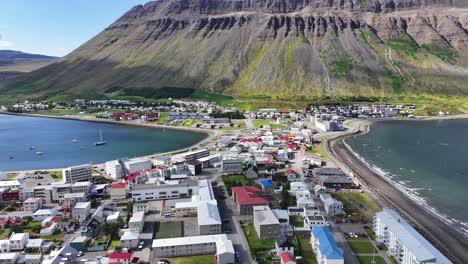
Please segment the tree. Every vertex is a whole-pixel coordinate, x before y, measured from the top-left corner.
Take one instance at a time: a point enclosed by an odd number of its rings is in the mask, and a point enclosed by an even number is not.
[[[133,208],[134,204],[133,202],[128,202],[127,205],[127,211],[128,213],[132,213],[133,212]]]
[[[105,223],[103,226],[102,230],[104,233],[105,234],[112,239],[114,239],[118,238],[118,231],[120,227],[119,223]]]

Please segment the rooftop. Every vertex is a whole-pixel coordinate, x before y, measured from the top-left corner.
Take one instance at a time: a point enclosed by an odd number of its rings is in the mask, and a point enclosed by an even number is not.
[[[250,205],[265,204],[269,204],[269,201],[265,198],[258,195],[258,194],[261,190],[257,187],[253,186],[242,186],[238,187],[232,187],[232,192],[235,193],[237,203],[241,205]]]
[[[270,208],[267,206],[254,206],[253,209],[253,214],[254,222],[256,222],[260,225],[280,224],[277,218]]]
[[[224,253],[228,252],[234,254],[234,249],[231,240],[228,239],[226,234],[219,234],[217,235],[207,235],[199,236],[183,237],[163,239],[154,239],[152,244],[152,248],[164,247],[173,246],[178,246],[199,244],[210,243],[216,243],[217,253],[218,254]]]
[[[267,188],[270,187],[274,187],[274,185],[272,181],[270,180],[263,180],[259,182],[261,183],[260,184]]]
[[[31,197],[29,198],[22,203],[36,203],[41,201],[41,198],[35,198]]]
[[[91,203],[89,202],[79,202],[75,205],[74,209],[86,209],[87,207],[91,207]]]
[[[452,263],[439,251],[428,241],[423,237],[412,227],[394,211],[384,207],[383,211],[376,213],[376,217],[378,217],[388,228],[408,249],[417,258],[418,262],[425,262],[429,260],[436,258],[437,263]]]
[[[121,237],[120,240],[132,240],[139,239],[140,233],[138,232],[129,231],[125,231]]]
[[[111,259],[131,259],[133,255],[133,253],[125,253],[119,252],[115,252],[109,255],[110,260]]]
[[[322,254],[326,256],[327,259],[343,259],[343,251],[336,243],[335,239],[334,239],[332,234],[326,226],[318,226],[316,227],[312,227],[312,234],[319,242],[319,248]]]

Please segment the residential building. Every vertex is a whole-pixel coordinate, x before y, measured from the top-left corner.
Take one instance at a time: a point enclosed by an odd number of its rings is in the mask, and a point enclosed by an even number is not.
[[[352,187],[353,183],[349,177],[341,170],[337,168],[317,168],[313,170],[313,173],[314,177],[318,180],[319,184],[328,188],[343,188],[347,189]]]
[[[123,167],[120,161],[118,160],[113,160],[105,163],[105,173],[114,179],[121,179],[125,174]]]
[[[63,175],[63,182],[66,183],[84,182],[88,181],[92,181],[92,168],[93,168],[91,164],[87,164],[83,165],[75,166],[67,168],[62,171]]]
[[[273,193],[275,188],[275,186],[271,180],[261,180],[260,183],[261,187],[263,192],[268,193]]]
[[[321,194],[320,197],[321,201],[323,202],[324,208],[327,214],[327,215],[331,216],[338,215],[342,215],[344,214],[343,203],[333,198],[330,194],[326,193],[327,194]]]
[[[198,194],[198,182],[193,180],[189,180],[176,184],[166,184],[162,183],[150,184],[140,184],[135,186],[131,192],[133,202],[138,202],[156,200],[175,198],[179,198],[190,197],[194,195]]]
[[[10,250],[13,251],[21,251],[25,248],[27,243],[29,239],[29,233],[13,233],[10,237],[9,242],[10,240]]]
[[[137,212],[133,214],[133,215],[129,220],[128,224],[128,228],[132,231],[137,232],[141,232],[143,231],[144,223],[144,219],[145,217],[144,212]]]
[[[138,212],[142,212],[146,213],[148,212],[149,204],[146,202],[142,202],[144,203],[134,203],[133,206],[133,214],[137,213]]]
[[[42,199],[40,198],[29,198],[23,202],[23,211],[29,211],[34,212],[40,208],[42,204]]]
[[[57,208],[51,208],[49,209],[40,209],[33,213],[33,216],[32,216],[35,221],[42,221],[47,218],[52,216],[56,216],[58,213],[58,212]]]
[[[287,210],[276,209],[272,209],[272,213],[273,212],[275,216],[278,220],[281,226],[282,225],[289,225],[289,215]]]
[[[197,255],[207,255],[216,254],[216,260],[218,264],[230,264],[235,263],[235,253],[232,242],[228,239],[226,234],[219,234],[217,235],[209,235],[199,236],[183,237],[164,239],[157,239],[153,240],[152,248],[155,256],[159,258],[168,257],[188,256]]]
[[[312,228],[311,237],[311,245],[317,259],[317,263],[326,264],[344,264],[343,250],[338,246],[331,232],[328,227],[324,226],[318,226]]]
[[[91,207],[91,203],[89,202],[79,202],[73,207],[72,212],[72,219],[79,222],[80,224],[84,222],[88,217],[90,213]]]
[[[222,162],[222,173],[225,174],[231,174],[242,173],[243,171],[242,160],[238,159],[223,159]]]
[[[281,263],[282,264],[296,264],[296,262],[293,253],[288,252],[284,252],[280,255]]]
[[[294,244],[289,238],[289,237],[282,233],[275,239],[275,249],[278,256],[281,256],[282,253],[287,252],[293,254],[294,254]]]
[[[109,263],[129,264],[133,263],[137,263],[138,261],[139,260],[135,261],[134,262],[135,258],[132,253],[118,252],[114,252],[109,255]]]
[[[174,155],[172,159],[174,160],[178,160],[182,159],[186,161],[186,162],[195,161],[198,159],[199,159],[210,156],[210,152],[209,149],[197,149],[199,150],[195,150],[183,153],[176,155]]]
[[[80,202],[84,202],[88,201],[88,198],[86,194],[82,192],[80,193],[68,193],[64,195],[64,202],[68,203],[71,207],[75,206],[76,203]]]
[[[75,182],[72,186],[72,192],[75,193],[85,193],[86,196],[89,196],[91,192],[93,185],[91,182],[87,181],[88,182]]]
[[[327,193],[327,188],[321,185],[315,185],[313,188],[314,193],[316,197],[320,197],[321,194],[323,194]]]
[[[257,187],[253,186],[240,186],[238,187],[232,187],[232,199],[236,202],[237,208],[237,213],[240,215],[252,215],[253,211],[253,206],[259,205],[263,205],[268,206],[270,202],[265,198],[260,196],[261,189]]]
[[[316,226],[325,226],[327,222],[326,221],[323,215],[306,215],[304,218],[304,227],[307,227],[311,229]]]
[[[152,168],[152,163],[150,159],[142,157],[143,158],[135,158],[127,160],[123,162],[125,166],[125,170],[126,174],[130,174],[141,171],[146,170],[148,170]]]
[[[132,249],[136,249],[138,246],[140,240],[139,235],[140,237],[140,232],[130,231],[125,231],[121,237],[120,238],[120,247],[125,248]]]
[[[42,264],[43,258],[42,254],[28,254],[24,256],[24,263],[27,264]]]
[[[197,208],[197,218],[198,222],[199,234],[202,235],[220,234],[222,231],[222,223],[217,204],[216,200],[211,200],[208,202],[201,202]]]
[[[16,264],[18,261],[21,255],[17,252],[13,252],[9,253],[0,253],[0,263],[3,264]]]
[[[125,183],[113,183],[110,188],[110,196],[112,200],[119,200],[126,199],[127,193],[127,184]]]
[[[0,253],[5,253],[10,252],[10,241],[7,239],[2,239],[4,240],[0,240]]]
[[[295,196],[295,193],[299,191],[303,191],[308,190],[308,186],[304,183],[299,181],[297,182],[291,182],[290,185],[290,191],[291,195]]]
[[[384,244],[388,249],[387,254],[394,257],[397,262],[401,264],[421,264],[425,263],[444,264],[448,264],[452,263],[438,250],[401,217],[398,213],[388,208],[384,208],[383,211],[379,212],[374,216],[373,229],[376,235],[376,240]]]
[[[268,238],[277,238],[279,231],[279,222],[275,215],[268,206],[253,206],[253,224],[259,238],[263,239]]]

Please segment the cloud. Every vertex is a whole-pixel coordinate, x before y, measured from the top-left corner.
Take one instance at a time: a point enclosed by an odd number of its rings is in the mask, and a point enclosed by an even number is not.
[[[69,52],[69,49],[65,48],[58,48],[57,50],[61,52]]]
[[[3,37],[0,33],[0,48],[4,48],[13,46],[13,43],[8,41],[2,40]]]

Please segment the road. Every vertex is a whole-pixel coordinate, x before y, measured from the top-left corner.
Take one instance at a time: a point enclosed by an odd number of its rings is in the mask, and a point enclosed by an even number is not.
[[[430,241],[444,254],[455,263],[465,263],[468,258],[468,240],[462,234],[434,215],[429,211],[404,194],[381,176],[370,168],[354,155],[348,147],[344,143],[341,137],[330,141],[328,145],[335,157],[353,171],[359,177],[366,187],[372,191],[387,204],[387,206],[395,208],[407,218],[418,230],[418,231]]]

